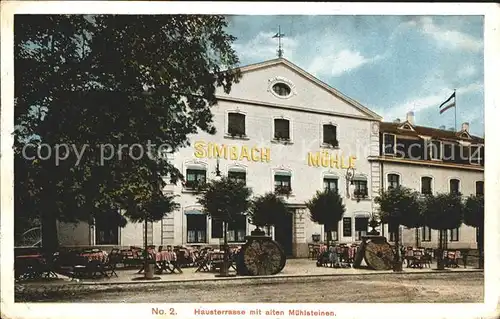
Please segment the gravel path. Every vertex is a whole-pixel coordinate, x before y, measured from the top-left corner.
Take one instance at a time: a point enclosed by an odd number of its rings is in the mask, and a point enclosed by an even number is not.
[[[104,288],[98,287],[93,291],[43,294],[45,296],[23,296],[31,301],[66,302],[133,302],[137,303],[160,302],[199,302],[203,303],[220,302],[268,302],[291,303],[322,302],[326,303],[357,302],[482,302],[484,295],[484,273],[429,273],[427,274],[386,274],[358,276],[317,277],[299,278],[270,278],[254,280],[246,280],[180,283],[161,283],[146,285],[128,285],[112,286]]]

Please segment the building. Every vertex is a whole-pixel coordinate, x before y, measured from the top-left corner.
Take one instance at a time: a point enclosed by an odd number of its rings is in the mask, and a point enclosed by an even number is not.
[[[219,245],[222,237],[221,225],[205,216],[197,204],[192,188],[193,182],[214,178],[218,158],[222,173],[244,180],[257,196],[273,190],[290,191],[289,196],[283,196],[291,211],[289,220],[271,230],[271,234],[284,248],[288,255],[303,257],[308,255],[308,243],[312,242],[312,234],[319,234],[324,239],[323,227],[310,221],[305,204],[318,190],[327,187],[337,189],[344,199],[346,212],[333,236],[337,241],[349,243],[357,241],[368,231],[368,219],[375,209],[373,200],[391,172],[398,173],[403,184],[420,186],[416,167],[428,173],[432,170],[436,189],[442,189],[441,180],[447,180],[449,176],[456,176],[462,181],[482,178],[482,166],[440,163],[423,160],[417,165],[381,152],[390,133],[399,138],[406,135],[417,136],[422,129],[410,121],[399,124],[410,130],[400,132],[400,126],[382,122],[380,116],[329,86],[285,59],[279,58],[241,68],[243,76],[239,83],[233,85],[230,95],[221,90],[217,92],[218,104],[212,108],[214,125],[219,129],[214,136],[203,132],[191,137],[191,146],[182,149],[169,158],[187,179],[185,184],[167,185],[164,191],[176,193],[180,209],[170,214],[160,222],[150,223],[146,230],[143,224],[130,223],[122,229],[108,225],[68,224],[59,223],[59,237],[62,246],[119,246],[142,245],[145,231],[150,244],[161,245],[202,244]],[[229,225],[228,239],[234,243],[241,243],[254,227],[243,218]],[[443,140],[454,133],[442,131]],[[465,140],[461,135],[456,140]],[[434,138],[433,134],[422,134]],[[471,239],[469,235],[461,237]]]
[[[461,193],[464,197],[473,194],[484,194],[484,139],[469,134],[469,123],[463,123],[460,130],[448,129],[443,127],[439,129],[417,126],[412,112],[408,112],[405,122],[396,121],[391,123],[382,122],[380,126],[380,155],[370,159],[374,168],[379,170],[379,175],[383,177],[381,185],[385,189],[399,185],[414,189],[424,194],[432,194],[448,192]],[[401,229],[402,241],[404,245],[418,245],[424,247],[437,247],[438,241],[438,230],[432,230],[427,227],[422,227],[418,229]],[[476,248],[476,229],[462,224],[460,228],[448,231],[448,248]],[[383,231],[392,242],[394,238],[394,230],[389,230],[386,225]]]

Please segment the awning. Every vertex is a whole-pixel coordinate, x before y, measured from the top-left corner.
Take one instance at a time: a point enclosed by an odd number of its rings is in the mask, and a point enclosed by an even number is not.
[[[275,171],[274,175],[275,173],[275,175],[284,176],[291,176],[291,172],[285,171],[279,170],[281,171]]]
[[[247,170],[243,167],[233,166],[228,169],[229,172],[240,172],[245,173],[246,171]]]
[[[367,181],[367,176],[365,175],[355,175],[353,178],[353,180],[356,180]]]
[[[184,211],[184,214],[189,215],[204,215],[204,213],[199,209],[189,209]]]

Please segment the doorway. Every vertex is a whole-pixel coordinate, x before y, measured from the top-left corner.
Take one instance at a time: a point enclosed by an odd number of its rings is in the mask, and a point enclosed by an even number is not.
[[[283,249],[286,256],[288,257],[293,256],[293,213],[288,213],[278,225],[275,225],[275,233],[274,235],[275,241],[279,243]]]

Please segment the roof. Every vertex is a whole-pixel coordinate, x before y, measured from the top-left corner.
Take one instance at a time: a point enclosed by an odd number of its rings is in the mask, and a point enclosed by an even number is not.
[[[428,127],[411,125],[412,130],[404,129],[400,128],[409,122],[396,123],[392,122],[381,122],[380,127],[380,133],[391,133],[400,135],[415,136],[427,136],[433,138],[445,140],[465,141],[469,141],[475,143],[484,143],[484,138],[479,137],[471,135],[467,132],[463,131],[458,131],[458,132],[447,130],[432,128]],[[465,136],[462,135],[466,132]]]
[[[306,71],[284,58],[277,58],[274,59],[245,66],[239,68],[242,73],[253,71],[277,65],[284,65],[293,70],[312,82],[329,92],[336,97],[342,100],[367,115],[376,120],[382,120],[382,116],[377,114],[353,99],[343,94],[334,88],[325,83]]]

